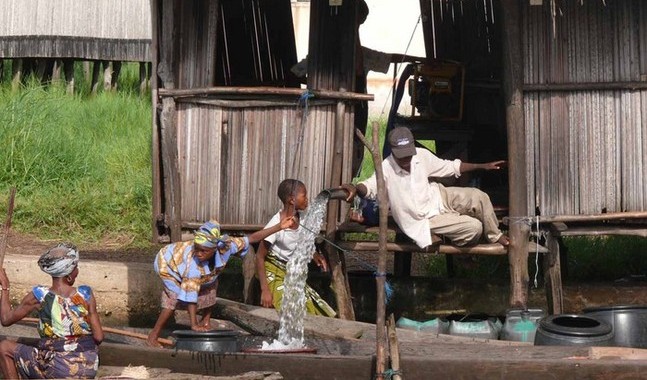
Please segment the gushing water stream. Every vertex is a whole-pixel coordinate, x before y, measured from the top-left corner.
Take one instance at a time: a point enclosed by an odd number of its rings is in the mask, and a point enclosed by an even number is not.
[[[330,195],[326,192],[322,192],[313,200],[302,218],[298,231],[299,239],[295,252],[291,256],[286,266],[286,274],[284,280],[284,287],[280,315],[280,323],[278,339],[270,344],[263,342],[262,349],[274,350],[279,349],[298,349],[304,347],[304,330],[303,323],[306,311],[306,299],[304,290],[308,272],[308,264],[312,260],[315,249],[315,241],[316,235],[320,230],[326,211],[328,200]]]

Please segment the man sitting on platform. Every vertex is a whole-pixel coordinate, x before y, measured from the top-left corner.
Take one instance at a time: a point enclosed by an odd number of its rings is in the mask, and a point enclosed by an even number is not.
[[[497,161],[479,164],[463,162],[459,159],[451,160],[440,159],[428,150],[415,147],[413,135],[407,127],[397,127],[388,134],[387,142],[391,148],[391,153],[382,163],[391,214],[401,230],[414,241],[422,249],[432,244],[431,233],[440,235],[450,240],[453,245],[460,246],[477,244],[483,234],[487,242],[509,246],[509,239],[498,229],[498,221],[488,195],[479,189],[466,187],[446,187],[438,183],[428,181],[430,177],[458,177],[463,173],[476,170],[499,170],[506,161]],[[372,199],[377,198],[377,184],[375,172],[371,177],[355,186],[348,184],[341,185],[349,194],[347,201],[351,201],[355,195]]]

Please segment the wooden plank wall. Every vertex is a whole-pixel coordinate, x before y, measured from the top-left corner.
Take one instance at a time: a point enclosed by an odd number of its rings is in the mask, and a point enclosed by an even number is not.
[[[524,98],[528,154],[529,194],[536,194],[529,199],[528,214],[533,216],[536,206],[542,215],[583,214],[597,214],[605,212],[647,211],[647,93],[644,89],[588,90],[582,89],[567,91],[534,90],[525,92]],[[623,0],[603,3],[599,1],[560,2],[561,15],[557,15],[554,35],[552,20],[547,6],[530,6],[524,1],[522,23],[527,26],[524,30],[523,40],[525,63],[524,85],[552,84],[640,82],[647,80],[647,2],[636,0]]]
[[[59,57],[140,61],[150,61],[151,19],[150,0],[121,0],[99,1],[59,0],[0,0],[0,42],[0,57]]]
[[[334,137],[335,112],[336,106],[330,102],[311,101],[308,107],[308,117],[306,123],[302,124],[304,108],[296,106],[296,102],[273,105],[240,107],[236,106],[209,105],[209,100],[178,102],[178,146],[182,192],[182,221],[183,225],[201,222],[210,218],[216,218],[223,224],[233,224],[264,225],[281,206],[276,191],[280,182],[286,178],[298,178],[307,185],[310,200],[330,184],[330,166]]]

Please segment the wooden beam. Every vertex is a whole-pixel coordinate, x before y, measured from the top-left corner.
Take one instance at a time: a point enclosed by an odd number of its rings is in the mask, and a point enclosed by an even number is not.
[[[527,84],[523,86],[523,92],[546,92],[569,91],[603,91],[626,90],[643,90],[647,89],[647,82],[641,81],[630,81],[628,82],[592,82],[570,83],[555,83],[533,84]]]
[[[158,222],[162,217],[162,202],[163,186],[161,170],[160,143],[159,129],[158,90],[159,82],[158,84],[157,68],[159,61],[159,50],[158,45],[160,42],[158,18],[160,17],[159,8],[159,2],[162,0],[151,0],[150,4],[151,8],[152,39],[151,44],[151,75],[152,117],[151,151],[152,175],[152,213],[151,217],[152,241],[156,242],[160,240],[160,232],[158,229]]]
[[[355,320],[355,314],[353,308],[350,289],[346,278],[344,256],[343,252],[339,252],[335,247],[327,244],[327,251],[332,277],[332,283],[337,303],[338,312],[341,319],[351,320]],[[339,101],[337,105],[335,117],[335,123],[331,181],[329,186],[337,186],[341,185],[341,179],[343,154],[344,122],[345,106],[343,102]],[[328,203],[328,209],[326,217],[326,235],[329,240],[334,240],[336,233],[339,204],[339,200],[335,200]]]
[[[647,237],[647,228],[643,227],[642,228],[638,227],[634,228],[628,227],[623,228],[619,227],[576,227],[557,232],[555,236],[605,236],[609,235],[632,236]]]
[[[256,96],[261,95],[292,96],[298,97],[304,94],[304,89],[277,87],[208,87],[204,88],[178,89],[159,89],[159,95],[162,97],[174,97],[176,98],[198,96],[206,96],[211,95],[215,96],[222,95],[252,95]],[[366,101],[373,101],[375,97],[371,94],[366,94],[343,91],[321,90],[310,90],[314,97],[321,99],[343,100]]]
[[[4,268],[3,267],[3,263],[10,229],[12,223],[12,219],[14,208],[15,194],[16,190],[15,187],[12,187],[9,194],[7,210],[7,214],[5,222],[3,226],[2,236],[0,242],[0,269]]]
[[[547,245],[549,252],[545,255],[543,263],[544,273],[545,289],[549,314],[561,314],[563,311],[563,291],[561,275],[560,252],[560,248],[558,238],[549,232],[547,236]]]
[[[508,254],[508,250],[498,243],[482,244],[466,247],[460,247],[449,245],[433,245],[423,249],[419,248],[415,243],[399,242],[391,242],[386,244],[387,251],[396,253],[419,252],[423,252],[450,255],[459,255],[463,254],[476,255],[504,255]],[[378,251],[378,242],[356,241],[338,241],[337,244],[340,248],[351,251]],[[533,242],[527,242],[527,253],[547,253],[550,251],[546,248]]]
[[[385,318],[387,301],[385,291],[386,274],[387,234],[388,212],[388,199],[386,185],[382,165],[382,159],[379,142],[379,124],[375,120],[372,124],[372,142],[370,145],[359,129],[356,129],[356,135],[368,149],[372,156],[374,166],[377,185],[377,199],[379,207],[379,225],[378,248],[378,266],[376,276],[376,285],[377,293],[376,302],[377,306],[376,317],[376,379],[384,379],[384,375],[386,363],[386,323]]]
[[[587,215],[565,215],[543,216],[539,216],[539,223],[551,223],[560,222],[564,223],[573,222],[587,222],[602,221],[615,220],[638,219],[647,219],[647,211],[637,211],[633,212],[626,212],[606,213]]]
[[[508,146],[509,180],[509,215],[514,218],[525,217],[528,213],[528,200],[527,187],[525,127],[523,108],[523,64],[521,39],[522,34],[520,4],[518,0],[502,0],[499,7],[502,21],[502,35],[503,85],[506,113],[506,119]],[[510,307],[527,308],[529,275],[528,271],[528,256],[529,226],[524,223],[512,223],[509,228],[510,242],[509,253],[511,284]]]

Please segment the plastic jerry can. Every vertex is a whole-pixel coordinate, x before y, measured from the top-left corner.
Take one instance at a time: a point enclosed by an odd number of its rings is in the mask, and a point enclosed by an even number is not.
[[[506,319],[502,329],[500,338],[501,340],[527,342],[534,342],[536,332],[538,323],[546,314],[543,309],[509,309],[506,314]]]

